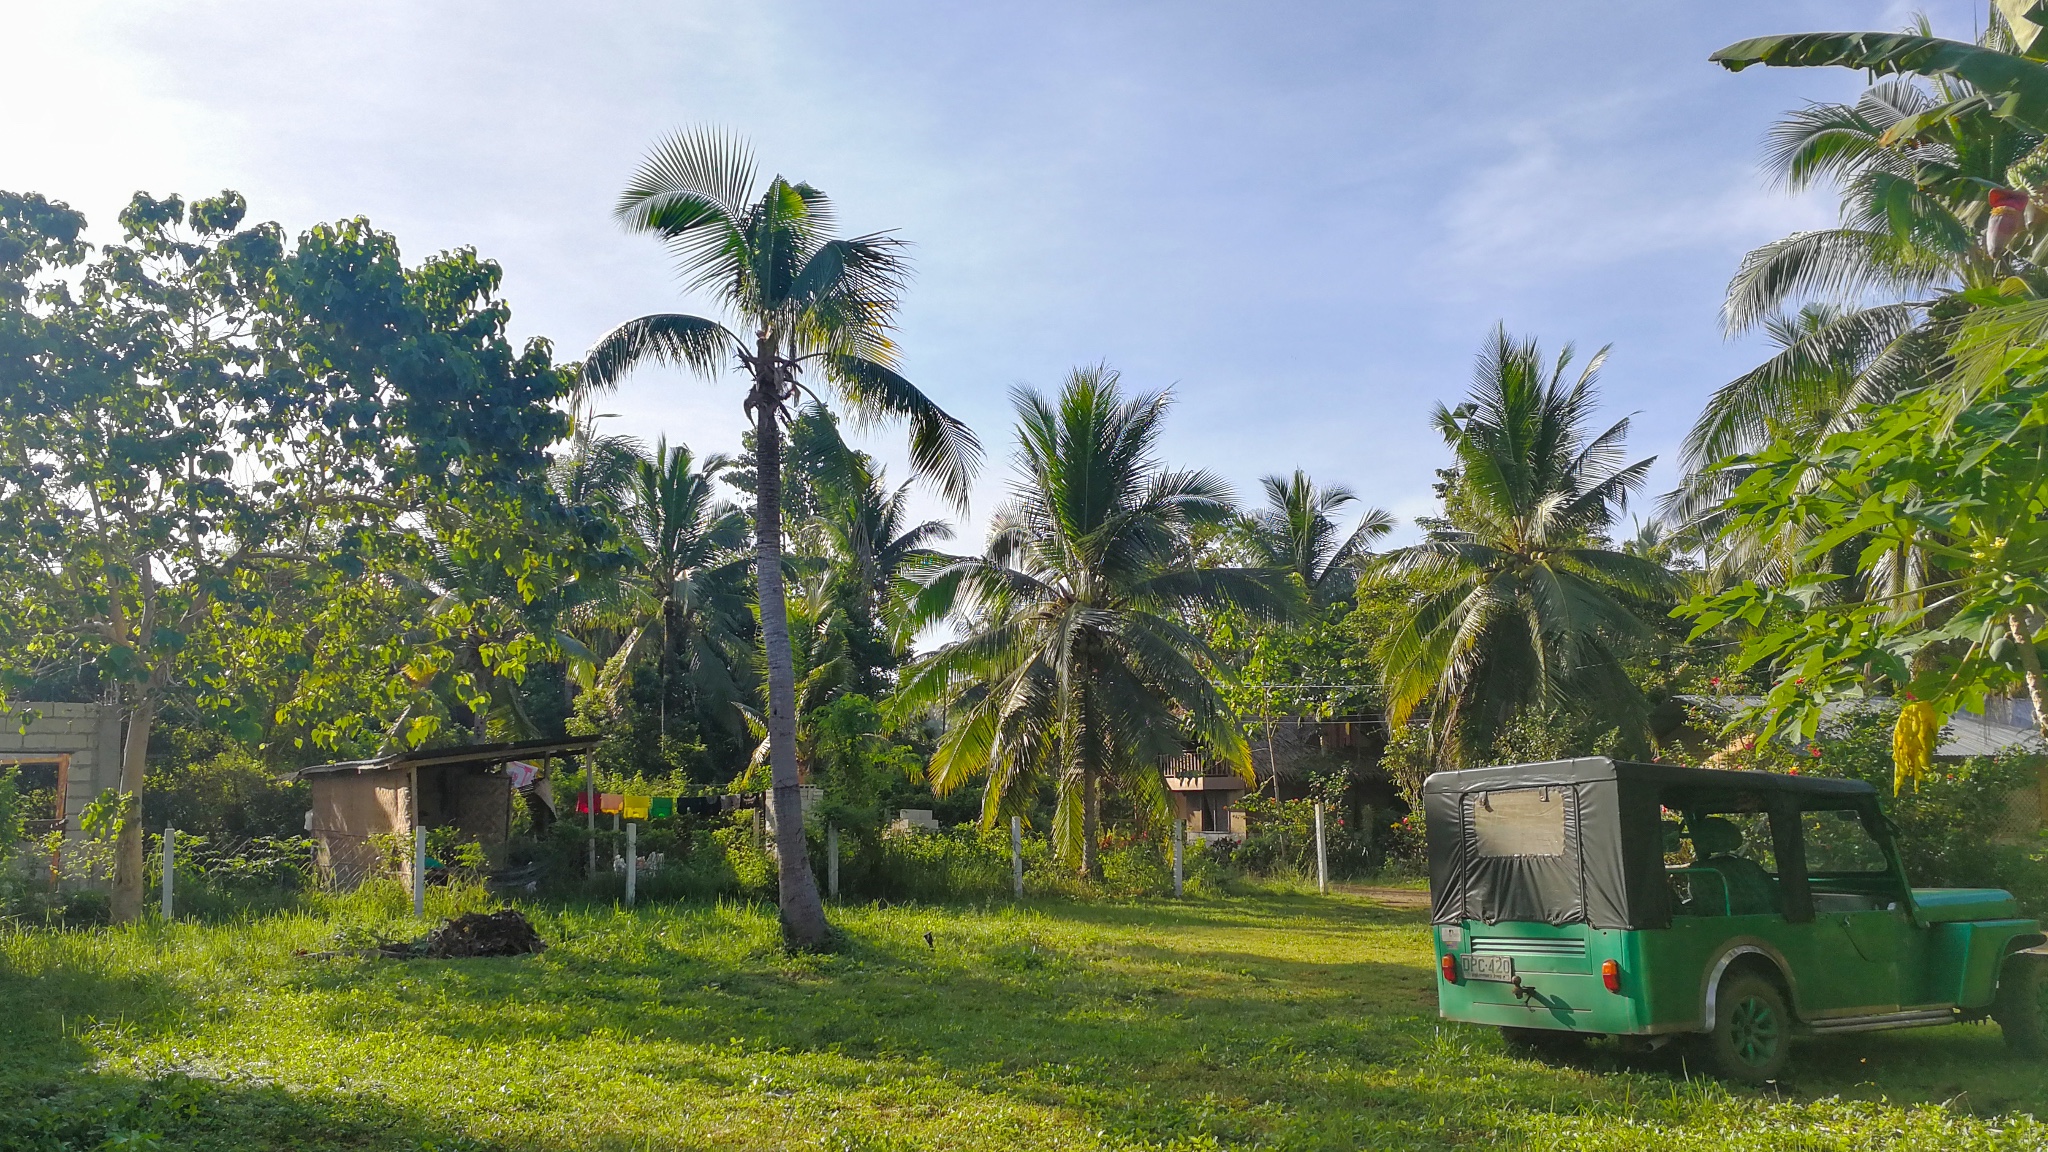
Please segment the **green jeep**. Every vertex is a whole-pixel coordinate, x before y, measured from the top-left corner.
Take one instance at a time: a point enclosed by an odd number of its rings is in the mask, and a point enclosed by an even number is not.
[[[1874,788],[1859,781],[1584,759],[1434,773],[1423,787],[1442,1017],[1498,1027],[1512,1044],[1539,1047],[1610,1034],[1647,1048],[1692,1035],[1729,1078],[1758,1084],[1781,1074],[1793,1036],[1997,1020],[2011,1048],[2030,1057],[2048,1054],[2045,935],[2004,890],[1911,888]]]

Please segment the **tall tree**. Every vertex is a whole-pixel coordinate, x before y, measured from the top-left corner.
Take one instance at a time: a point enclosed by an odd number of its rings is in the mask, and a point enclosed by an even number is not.
[[[1732,334],[1764,327],[1780,347],[1775,356],[1716,391],[1684,443],[1687,484],[1668,504],[1679,513],[1709,514],[1733,481],[1712,466],[1736,454],[1758,450],[1777,433],[1823,435],[1853,426],[1867,409],[1944,373],[1947,342],[1973,306],[1963,293],[2031,273],[2041,262],[2048,233],[1987,227],[2001,203],[2048,178],[2041,128],[2002,113],[1960,73],[1935,71],[1927,87],[1906,76],[1878,80],[1854,104],[1818,103],[1789,114],[1771,130],[1766,167],[1795,192],[1829,181],[1840,190],[1840,226],[1796,233],[1749,252],[1728,288],[1723,321]],[[2005,22],[1992,20],[1978,46],[1953,45],[1980,56],[2015,61],[2016,44]],[[1747,66],[1760,40],[1716,54],[1729,67]],[[1902,39],[1933,45],[1950,43],[1921,36]]]
[[[985,554],[957,560],[929,574],[918,605],[926,620],[957,613],[964,634],[906,670],[897,702],[905,711],[936,706],[948,716],[948,728],[931,760],[929,779],[942,795],[985,776],[984,820],[1024,812],[1047,782],[1056,787],[1055,845],[1087,875],[1099,875],[1098,845],[1104,788],[1121,789],[1140,812],[1164,820],[1166,796],[1162,764],[1191,741],[1250,780],[1251,757],[1236,718],[1213,685],[1208,645],[1189,625],[1199,610],[1236,608],[1268,619],[1297,609],[1298,595],[1278,570],[1197,567],[1189,535],[1194,526],[1223,524],[1234,514],[1227,486],[1210,472],[1167,468],[1156,450],[1169,399],[1162,394],[1121,395],[1115,372],[1096,368],[1073,371],[1055,402],[1027,389],[1012,393],[1020,421],[1012,502],[997,516]]]
[[[813,371],[835,386],[843,403],[862,419],[907,418],[913,467],[956,501],[964,502],[980,448],[970,431],[897,373],[890,332],[906,268],[900,241],[880,234],[835,238],[831,204],[818,189],[777,176],[761,184],[750,151],[734,138],[692,129],[659,143],[620,197],[616,213],[627,226],[663,239],[692,289],[712,294],[738,324],[738,332],[713,319],[687,314],[655,314],[629,321],[601,338],[585,360],[585,376],[591,387],[611,387],[632,366],[650,360],[679,364],[712,376],[736,364],[750,383],[743,407],[754,421],[757,595],[768,684],[768,718],[783,936],[790,948],[820,948],[829,933],[805,846],[796,755],[794,680],[782,570],[782,425]]]
[[[1612,548],[1604,535],[1653,461],[1622,464],[1626,418],[1594,435],[1590,430],[1604,348],[1574,378],[1571,347],[1547,362],[1534,341],[1518,342],[1497,328],[1482,353],[1468,399],[1453,409],[1439,405],[1433,419],[1456,461],[1442,488],[1445,513],[1422,543],[1387,554],[1379,569],[1420,587],[1379,648],[1388,681],[1390,721],[1398,728],[1426,701],[1434,704],[1433,733],[1439,757],[1456,763],[1485,752],[1509,722],[1532,707],[1586,713],[1615,725],[1631,746],[1647,748],[1647,704],[1616,658],[1615,641],[1648,634],[1625,600],[1666,593],[1673,583],[1662,566]]]
[[[911,622],[900,596],[901,578],[942,558],[932,545],[952,538],[952,526],[941,520],[915,521],[910,513],[908,484],[891,488],[884,473],[862,454],[853,462],[845,483],[829,488],[818,523],[829,552],[834,589],[860,632],[860,682],[853,690],[872,695],[881,693],[880,676],[892,670],[911,639],[904,628]]]
[[[115,690],[126,722],[121,779],[125,815],[116,844],[114,914],[125,920],[138,915],[143,888],[140,806],[151,727],[170,690],[206,694],[200,682],[215,673],[187,657],[194,631],[224,626],[221,614],[260,604],[265,590],[313,571],[359,571],[364,540],[404,530],[409,517],[447,492],[531,477],[563,421],[550,407],[574,377],[552,364],[544,342],[515,353],[503,334],[509,312],[495,297],[498,268],[463,250],[406,269],[393,239],[360,220],[310,230],[288,249],[275,225],[243,226],[244,199],[226,193],[194,202],[137,195],[120,216],[125,238],[89,260],[79,214],[34,196],[0,197],[0,408],[0,526],[17,545],[15,595],[56,608],[34,617],[55,627],[24,638],[31,652],[83,654],[100,685]]]
[[[1396,523],[1391,514],[1377,507],[1366,509],[1350,533],[1343,534],[1336,516],[1359,498],[1347,486],[1317,486],[1303,470],[1297,469],[1290,478],[1270,474],[1261,480],[1268,504],[1249,518],[1250,537],[1263,565],[1288,571],[1299,577],[1313,601],[1323,604],[1351,593],[1372,545],[1391,531]]]
[[[732,707],[748,694],[735,670],[749,626],[744,586],[748,522],[738,508],[716,496],[715,480],[731,463],[717,454],[698,460],[686,445],[671,446],[662,438],[651,455],[634,461],[621,518],[637,558],[615,593],[597,605],[599,615],[624,627],[625,635],[606,664],[601,684],[611,694],[621,690],[638,662],[652,653],[661,691],[659,725],[664,736],[675,682],[685,683],[696,720],[738,731],[739,717]]]

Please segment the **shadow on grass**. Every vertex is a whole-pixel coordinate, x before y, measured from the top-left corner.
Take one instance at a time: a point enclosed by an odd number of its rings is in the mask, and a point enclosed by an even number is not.
[[[300,1093],[255,1081],[222,1081],[181,1069],[160,1069],[147,1076],[101,1071],[91,1037],[106,1028],[138,1041],[180,1034],[193,1021],[196,1010],[188,994],[158,976],[108,973],[92,965],[56,964],[26,975],[0,965],[0,1152],[54,1152],[65,1149],[178,1147],[196,1149],[287,1148],[317,1150],[373,1147],[490,1149],[444,1123],[399,1109],[379,1097]]]

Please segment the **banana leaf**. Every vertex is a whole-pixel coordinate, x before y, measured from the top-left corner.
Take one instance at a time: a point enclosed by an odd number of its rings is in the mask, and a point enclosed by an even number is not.
[[[1962,42],[1909,34],[1864,32],[1860,33],[1809,33],[1760,37],[1740,42],[1714,53],[1709,59],[1735,72],[1756,64],[1778,67],[1849,67],[1881,74],[1947,76],[1965,82],[1986,98],[1992,113],[2039,131],[2048,133],[2048,66],[2023,57]]]

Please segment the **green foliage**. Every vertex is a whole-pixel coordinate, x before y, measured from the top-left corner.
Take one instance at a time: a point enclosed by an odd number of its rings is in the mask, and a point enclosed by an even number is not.
[[[27,811],[18,785],[19,771],[17,764],[0,764],[0,854],[6,853],[26,837]]]
[[[1880,790],[1882,807],[1893,822],[1909,878],[1918,886],[1998,887],[2014,892],[2032,916],[2048,915],[2048,839],[2032,827],[2018,827],[2015,796],[2041,787],[2043,757],[2020,753],[1940,764],[1918,784],[1893,793],[1892,733],[1897,707],[1874,702],[1851,712],[1834,714],[1816,734],[1798,741],[1753,736],[1722,752],[1717,762],[1723,766],[1864,780]]]
[[[2013,119],[2039,132],[2048,133],[2048,69],[2036,62],[1996,49],[1911,33],[1811,33],[1760,37],[1742,41],[1714,53],[1710,59],[1735,72],[1757,63],[1779,67],[1849,67],[1878,75],[1907,74],[1958,79],[1979,94],[1978,106],[1996,116]]]
[[[1649,750],[1648,705],[1624,669],[1619,647],[1648,633],[1634,609],[1668,594],[1675,582],[1661,565],[1612,548],[1603,537],[1652,462],[1621,463],[1627,420],[1595,433],[1590,426],[1605,349],[1571,377],[1571,348],[1547,362],[1534,342],[1516,342],[1498,329],[1488,343],[1467,400],[1455,408],[1439,405],[1434,421],[1457,461],[1440,490],[1445,514],[1424,542],[1391,553],[1380,567],[1418,588],[1377,652],[1387,674],[1389,721],[1398,729],[1426,705],[1440,763],[1477,764],[1502,730],[1528,711],[1570,710],[1619,729],[1627,745],[1641,754]]]
[[[1169,400],[1163,395],[1124,396],[1114,372],[1099,367],[1073,371],[1055,400],[1020,388],[1014,398],[1019,415],[1017,501],[1000,513],[986,554],[957,560],[924,576],[918,615],[933,622],[955,613],[967,633],[918,662],[903,678],[896,702],[902,716],[929,709],[944,713],[949,726],[930,762],[933,787],[941,796],[983,779],[985,826],[1026,810],[1049,785],[1058,797],[1052,825],[1062,856],[1095,876],[1102,789],[1124,796],[1148,827],[1163,827],[1167,801],[1161,763],[1191,747],[1249,776],[1250,749],[1204,665],[1213,654],[1182,622],[1205,609],[1281,619],[1299,607],[1299,591],[1270,569],[1202,568],[1193,563],[1192,527],[1226,523],[1233,513],[1230,494],[1219,478],[1206,472],[1166,468],[1155,454]]]
[[[1246,815],[1246,835],[1242,842],[1206,845],[1206,855],[1216,863],[1250,877],[1271,878],[1284,877],[1313,879],[1316,874],[1316,859],[1313,801],[1305,799],[1277,801],[1266,795],[1246,795],[1240,803]],[[1330,880],[1351,880],[1376,876],[1385,861],[1388,837],[1380,813],[1367,807],[1364,822],[1355,825],[1342,810],[1327,805],[1324,816],[1324,840]],[[1384,817],[1391,824],[1392,813]]]
[[[303,829],[303,814],[310,806],[310,786],[269,769],[244,748],[233,747],[198,763],[157,765],[150,774],[143,809],[144,826],[153,832],[172,826],[182,833],[224,838],[297,836]]]
[[[1768,667],[1775,675],[1761,712],[1766,737],[1782,728],[1808,738],[1816,732],[1823,702],[1887,689],[1927,700],[1943,715],[1981,710],[1985,694],[2011,688],[2041,668],[2034,633],[2047,607],[2048,477],[2048,348],[2011,350],[2000,378],[1986,387],[1929,386],[1870,413],[1867,424],[1812,444],[1780,442],[1742,463],[1748,474],[1731,499],[1728,531],[1768,535],[1819,525],[1803,555],[1810,559],[1846,539],[1864,541],[1858,569],[1884,568],[1893,578],[1860,594],[1836,594],[1837,577],[1821,573],[1797,576],[1778,587],[1748,581],[1717,594],[1699,596],[1684,607],[1699,637],[1722,625],[1740,628],[1745,641],[1735,668]]]

